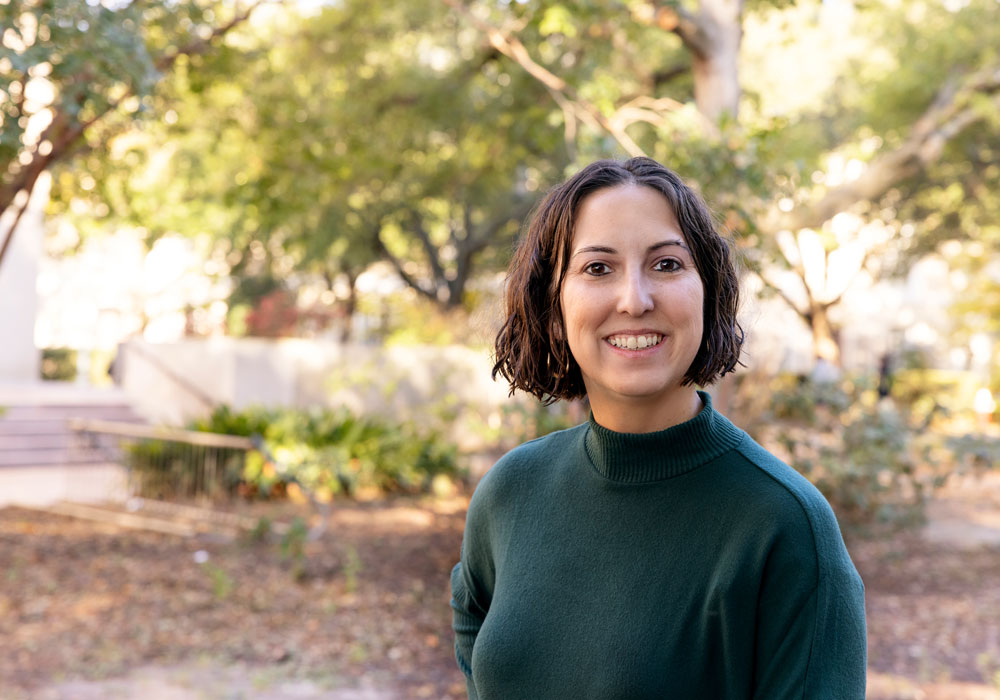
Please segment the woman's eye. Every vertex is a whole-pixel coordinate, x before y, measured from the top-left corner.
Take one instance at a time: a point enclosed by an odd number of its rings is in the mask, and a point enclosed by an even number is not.
[[[584,269],[586,273],[597,276],[606,274],[610,270],[607,264],[599,262],[595,262],[587,265]]]
[[[657,270],[661,271],[672,272],[681,269],[682,265],[675,259],[668,259],[670,258],[658,261],[655,266]]]

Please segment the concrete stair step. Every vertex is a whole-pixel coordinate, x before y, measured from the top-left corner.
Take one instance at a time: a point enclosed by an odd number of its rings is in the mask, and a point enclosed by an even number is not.
[[[0,431],[0,453],[9,450],[54,449],[68,449],[76,445],[74,437],[67,429],[63,428],[62,430],[44,433],[40,432],[34,433],[23,433],[5,434]]]
[[[19,467],[63,466],[74,468],[83,465],[107,462],[113,454],[81,443],[69,424],[72,419],[103,420],[136,423],[143,422],[128,405],[120,401],[110,401],[106,396],[90,404],[83,395],[56,396],[44,392],[49,388],[43,387],[45,391],[34,395],[26,394],[22,402],[7,402],[0,417],[0,469]]]
[[[129,406],[125,405],[14,405],[6,407],[0,417],[0,422],[13,421],[65,420],[71,418],[117,420],[135,421],[139,419]]]
[[[41,436],[69,433],[68,419],[48,420],[20,420],[6,421],[0,418],[0,436],[34,435]]]
[[[0,468],[42,465],[66,465],[89,464],[108,462],[108,457],[101,451],[86,449],[75,450],[63,449],[5,449],[0,452]]]

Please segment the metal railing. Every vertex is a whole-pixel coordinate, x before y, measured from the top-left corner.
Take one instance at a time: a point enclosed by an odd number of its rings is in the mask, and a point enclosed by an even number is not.
[[[202,497],[213,498],[233,494],[243,474],[247,452],[256,448],[254,441],[246,437],[149,426],[118,421],[73,419],[68,423],[74,435],[74,449],[89,457],[122,465],[127,471],[128,489],[131,494],[156,499]]]

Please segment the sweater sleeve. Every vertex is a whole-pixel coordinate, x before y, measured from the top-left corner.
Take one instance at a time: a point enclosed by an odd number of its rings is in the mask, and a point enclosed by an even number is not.
[[[758,599],[755,664],[754,700],[863,700],[865,696],[866,640],[863,584],[848,555],[832,510],[818,494],[803,504],[806,521],[777,539],[769,553]]]
[[[460,561],[453,569],[451,575],[451,588],[452,592],[451,605],[453,612],[453,627],[455,634],[455,652],[458,665],[465,676],[469,700],[478,700],[478,696],[472,676],[471,661],[475,642],[485,617],[473,600],[464,579],[463,565]]]
[[[461,560],[453,568],[451,574],[451,607],[453,611],[453,629],[455,633],[455,652],[458,665],[465,676],[470,700],[478,700],[478,695],[472,675],[472,655],[478,635],[490,606],[494,567],[488,524],[489,503],[491,499],[487,495],[487,478],[480,484],[470,503],[462,545]]]

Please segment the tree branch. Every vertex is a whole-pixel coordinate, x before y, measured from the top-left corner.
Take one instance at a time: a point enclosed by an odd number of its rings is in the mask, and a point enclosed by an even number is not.
[[[971,125],[984,118],[984,111],[966,104],[976,93],[991,94],[1000,90],[1000,66],[995,66],[973,75],[960,90],[949,83],[942,88],[930,106],[912,126],[908,137],[897,149],[874,158],[863,174],[855,180],[831,189],[813,204],[786,214],[773,214],[763,228],[770,232],[820,226],[835,215],[860,201],[876,200],[898,182],[919,172],[938,159],[948,141]],[[996,109],[1000,109],[1000,94],[990,100]]]
[[[24,202],[18,209],[4,239],[2,246],[0,246],[0,265],[1,265],[19,223],[29,204],[30,200],[30,192]]]
[[[486,35],[491,45],[500,52],[514,61],[551,91],[560,93],[573,107],[574,113],[579,117],[585,114],[616,140],[630,156],[641,156],[646,154],[628,135],[625,131],[614,124],[593,104],[579,96],[577,92],[561,78],[552,73],[532,59],[527,50],[519,39],[494,27],[477,17],[462,4],[461,0],[441,0],[470,21],[478,29]]]
[[[663,5],[658,3],[655,7],[655,22],[662,29],[677,34],[689,51],[700,58],[705,58],[710,53],[710,44],[704,27],[699,18],[678,4]]]
[[[668,83],[681,76],[691,72],[691,66],[687,63],[681,63],[670,68],[664,69],[654,72],[651,78],[653,90]]]
[[[795,302],[786,293],[780,286],[772,282],[766,278],[762,270],[757,272],[757,274],[765,286],[769,288],[784,300],[792,310],[796,312],[800,317],[805,318],[809,311],[802,311]]]
[[[396,256],[389,251],[381,237],[381,230],[375,231],[375,239],[377,247],[380,253],[392,266],[396,272],[405,283],[417,292],[436,303],[441,303],[435,291],[429,290],[422,285],[414,278],[406,272],[402,264]]]
[[[622,129],[636,122],[646,122],[659,127],[665,126],[664,112],[675,111],[684,107],[683,103],[673,99],[665,97],[656,99],[646,96],[639,96],[618,107],[610,119],[611,123]],[[702,126],[708,130],[714,129],[714,125],[704,118]]]
[[[39,138],[39,144],[47,140],[52,144],[51,152],[43,156],[36,151],[32,159],[24,168],[21,175],[0,188],[0,216],[10,206],[19,191],[26,190],[29,197],[39,175],[52,163],[63,157],[88,129],[108,114],[115,111],[125,98],[134,93],[129,88],[124,94],[87,120],[74,123],[66,112],[52,107],[54,114],[53,120]],[[237,13],[230,21],[216,28],[204,39],[191,43],[157,60],[154,64],[161,71],[168,69],[182,55],[190,55],[207,51],[211,43],[248,19],[257,8],[268,2],[280,3],[284,0],[258,0],[241,13]],[[15,230],[11,228],[0,251],[0,266]]]
[[[424,227],[420,215],[414,211],[410,211],[409,214],[412,224],[412,229],[420,243],[423,250],[428,259],[435,281],[440,281],[445,279],[444,269],[440,262],[438,255],[438,250],[432,242],[428,233]]]
[[[214,41],[223,36],[250,18],[251,14],[262,5],[271,3],[281,4],[284,0],[258,0],[251,4],[241,13],[236,13],[230,21],[213,29],[207,37],[191,42],[176,50],[157,59],[154,64],[158,70],[164,71],[170,68],[181,55],[189,56],[202,54],[208,51]]]

